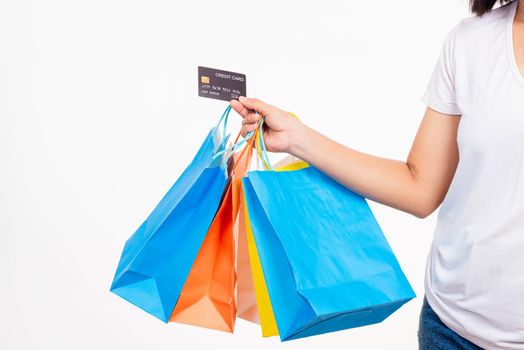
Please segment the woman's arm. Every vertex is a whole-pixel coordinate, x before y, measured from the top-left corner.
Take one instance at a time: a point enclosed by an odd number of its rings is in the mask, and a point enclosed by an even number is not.
[[[255,111],[264,115],[267,128],[264,134],[265,144],[269,151],[278,152],[286,152],[304,160],[345,186],[369,199],[412,214],[420,218],[428,216],[439,206],[446,194],[456,169],[458,161],[458,152],[456,138],[460,117],[443,114],[428,108],[422,121],[406,162],[378,157],[351,149],[332,140],[299,122],[287,112],[256,99],[241,97],[238,101],[232,100],[231,105],[243,118],[243,135],[255,129],[258,117]]]

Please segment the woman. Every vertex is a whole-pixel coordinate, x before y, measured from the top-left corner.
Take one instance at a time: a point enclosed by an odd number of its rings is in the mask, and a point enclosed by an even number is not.
[[[406,162],[382,158],[362,153],[339,144],[304,125],[287,112],[256,99],[242,97],[230,104],[243,118],[243,135],[257,128],[257,112],[265,116],[266,127],[264,134],[267,149],[274,152],[286,152],[308,162],[345,186],[373,200],[423,218],[429,215],[441,204],[433,242],[426,266],[424,305],[421,312],[418,336],[420,349],[524,349],[524,5],[514,2],[500,1],[502,6],[493,9],[497,0],[472,0],[471,7],[476,16],[461,20],[447,35],[437,64],[422,99],[427,108]]]

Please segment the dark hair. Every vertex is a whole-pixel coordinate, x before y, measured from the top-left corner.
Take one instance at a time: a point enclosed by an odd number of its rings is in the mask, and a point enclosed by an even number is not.
[[[474,13],[479,16],[483,15],[483,14],[492,10],[496,3],[501,3],[499,4],[503,5],[512,1],[513,0],[470,0],[470,4],[471,10]]]

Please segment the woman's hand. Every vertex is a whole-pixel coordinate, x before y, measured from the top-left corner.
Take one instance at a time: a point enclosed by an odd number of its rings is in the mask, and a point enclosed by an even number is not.
[[[260,114],[265,117],[264,124],[266,126],[263,135],[265,145],[268,151],[273,152],[285,152],[290,153],[291,146],[297,140],[297,136],[300,132],[303,124],[292,115],[290,113],[257,99],[240,96],[239,100],[231,100],[230,104],[233,109],[240,114],[243,119],[241,132],[243,137],[244,136],[258,127],[258,122],[260,118]],[[257,116],[256,112],[260,113]]]

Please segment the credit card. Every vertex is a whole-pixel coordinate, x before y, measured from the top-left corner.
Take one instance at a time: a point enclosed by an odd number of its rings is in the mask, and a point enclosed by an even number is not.
[[[199,96],[227,101],[234,99],[238,99],[239,96],[246,96],[246,75],[244,74],[215,69],[206,67],[198,66],[198,92]]]

